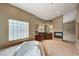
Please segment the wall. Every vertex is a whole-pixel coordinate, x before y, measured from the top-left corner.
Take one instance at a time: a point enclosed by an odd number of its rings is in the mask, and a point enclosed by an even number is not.
[[[63,16],[58,16],[60,17],[57,17],[53,19],[52,18],[53,28],[53,32],[63,32]],[[53,37],[54,39],[54,35],[53,33]]]
[[[63,36],[63,40],[64,40],[75,43],[76,41],[76,32],[75,34],[76,29],[75,31],[76,25],[76,21],[69,21],[71,22],[63,23],[63,34],[64,32]]]
[[[14,44],[22,41],[27,40],[27,39],[22,40],[8,41],[9,39],[7,38],[9,38],[8,34],[9,36],[8,31],[8,19],[13,19],[23,21],[29,22],[29,35],[34,37],[35,31],[35,24],[36,22],[40,22],[43,23],[43,21],[39,20],[41,19],[36,18],[32,15],[29,13],[24,11],[9,4],[0,4],[0,48]]]
[[[64,30],[62,29],[63,23],[63,16],[60,16],[54,19],[53,20],[53,24],[54,32],[62,32]]]
[[[70,12],[65,14],[64,16],[63,14],[63,31],[64,35],[63,33],[64,37],[63,35],[63,40],[70,42],[71,42],[75,43],[76,41],[76,32],[75,34],[76,30],[75,27],[76,29],[76,16],[77,12],[78,11],[74,10]]]
[[[77,11],[77,15],[76,22],[76,44],[79,49],[79,38],[78,39],[77,37],[79,37],[79,34],[78,36],[77,33],[79,32],[78,28],[79,26],[77,25],[79,22],[79,6],[78,4]]]

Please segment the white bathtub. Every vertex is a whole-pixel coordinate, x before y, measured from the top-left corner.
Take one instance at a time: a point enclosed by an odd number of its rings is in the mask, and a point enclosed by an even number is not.
[[[37,41],[27,41],[29,42],[24,42],[16,48],[14,52],[9,55],[11,56],[41,56],[42,54],[40,50],[39,44],[41,44]]]
[[[43,49],[41,49],[41,44],[38,41],[27,41],[22,43],[22,44],[14,46],[6,49],[8,49],[0,50],[0,56],[43,56],[45,54],[42,52],[43,51]],[[42,50],[42,51],[41,50]]]

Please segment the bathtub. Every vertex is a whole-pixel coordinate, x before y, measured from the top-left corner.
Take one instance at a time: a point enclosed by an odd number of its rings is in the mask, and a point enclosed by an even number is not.
[[[39,42],[37,41],[27,41],[29,42],[24,42],[15,49],[9,56],[41,56],[45,54],[42,52],[41,51],[41,47],[39,46],[41,46]]]

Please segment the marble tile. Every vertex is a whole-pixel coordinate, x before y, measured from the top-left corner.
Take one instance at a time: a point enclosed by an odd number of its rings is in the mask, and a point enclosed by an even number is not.
[[[79,55],[79,51],[75,45],[75,44],[67,42],[62,41],[62,38],[61,40],[59,39],[55,39],[53,40],[43,40],[42,43],[45,53],[47,56],[75,56]]]

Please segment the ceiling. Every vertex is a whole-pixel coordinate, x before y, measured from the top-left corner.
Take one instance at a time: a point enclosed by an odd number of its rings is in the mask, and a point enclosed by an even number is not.
[[[52,19],[61,15],[63,15],[75,10],[77,6],[77,3],[10,3],[10,4],[22,9],[28,12],[41,19],[46,20],[47,20],[47,21]]]

